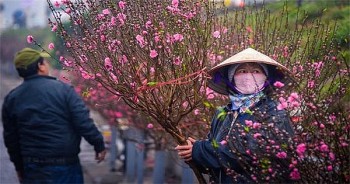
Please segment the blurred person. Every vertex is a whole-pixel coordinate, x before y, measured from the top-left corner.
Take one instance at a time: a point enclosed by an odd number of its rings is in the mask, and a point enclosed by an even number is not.
[[[5,145],[17,172],[18,178],[21,183],[83,183],[83,177],[82,170],[78,155],[80,151],[80,143],[82,137],[88,141],[93,146],[96,153],[96,159],[98,163],[104,160],[106,153],[103,138],[90,117],[88,109],[80,97],[75,91],[73,87],[60,81],[53,77],[49,76],[50,65],[44,58],[50,57],[49,53],[42,52],[29,48],[25,48],[15,54],[14,64],[20,77],[24,78],[23,83],[8,93],[5,98],[2,109],[2,119],[4,131],[3,133]]]
[[[262,137],[273,140],[279,140],[281,144],[288,142],[294,133],[290,121],[288,114],[285,110],[278,110],[277,103],[272,97],[273,91],[273,84],[277,81],[289,80],[287,73],[290,73],[287,68],[265,55],[253,49],[248,48],[229,58],[211,69],[208,73],[213,77],[209,82],[209,87],[216,92],[224,95],[228,95],[230,103],[216,111],[212,119],[210,131],[206,139],[198,140],[189,137],[187,141],[188,145],[179,145],[174,148],[178,151],[178,155],[187,162],[192,161],[199,167],[202,172],[210,175],[210,182],[217,183],[246,183],[255,182],[252,178],[252,167],[257,167],[252,163],[253,157],[247,150],[250,152],[265,150],[265,146],[259,147],[261,144],[252,132],[255,131]],[[267,129],[257,127],[271,123],[280,131],[286,133],[280,137]],[[285,163],[285,168],[281,167],[284,173],[281,177],[284,183],[290,181],[288,178],[288,164]],[[242,165],[241,159],[245,159],[246,166]],[[282,161],[276,160],[283,165]],[[256,127],[252,127],[254,122]]]

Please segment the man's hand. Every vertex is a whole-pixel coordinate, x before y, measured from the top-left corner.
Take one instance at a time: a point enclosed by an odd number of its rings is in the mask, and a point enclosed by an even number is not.
[[[193,144],[195,141],[193,138],[189,138],[187,141],[187,145],[179,145],[175,147],[175,150],[179,151],[178,152],[179,157],[185,160],[185,161],[189,161],[192,160],[192,150]]]
[[[104,150],[98,153],[96,153],[95,161],[96,159],[98,164],[99,163],[105,159],[105,156],[107,152],[108,151]]]
[[[16,171],[19,182],[20,183],[24,182],[23,181],[23,171],[18,171],[20,170]]]

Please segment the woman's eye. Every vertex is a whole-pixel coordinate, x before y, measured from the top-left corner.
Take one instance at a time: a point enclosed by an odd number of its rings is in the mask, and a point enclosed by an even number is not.
[[[242,69],[237,72],[238,73],[247,73],[247,70]]]
[[[253,70],[253,73],[261,73],[261,71],[259,70]]]

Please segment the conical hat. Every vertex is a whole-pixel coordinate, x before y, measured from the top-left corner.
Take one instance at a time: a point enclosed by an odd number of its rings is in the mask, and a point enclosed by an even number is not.
[[[261,63],[265,64],[269,67],[275,67],[277,71],[278,70],[283,73],[284,77],[290,77],[291,79],[291,75],[292,73],[286,67],[269,57],[251,48],[248,48],[230,57],[208,71],[209,75],[213,78],[208,82],[208,87],[221,94],[228,95],[229,93],[227,89],[227,86],[224,81],[215,81],[214,83],[214,76],[219,72],[223,78],[227,79],[227,72],[229,67],[234,64],[245,63],[250,62]]]

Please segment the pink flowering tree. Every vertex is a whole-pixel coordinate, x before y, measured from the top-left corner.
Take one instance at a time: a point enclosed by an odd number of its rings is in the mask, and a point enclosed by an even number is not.
[[[226,13],[216,16],[215,8],[207,1],[202,0],[196,1],[174,0],[170,1],[152,0],[121,1],[107,0],[101,1],[83,0],[73,1],[64,0],[52,3],[47,1],[54,16],[50,21],[51,28],[63,42],[67,51],[72,59],[61,55],[60,60],[65,69],[79,72],[84,79],[94,81],[136,111],[142,113],[151,118],[180,144],[186,144],[186,138],[194,133],[187,126],[194,122],[202,122],[204,126],[199,126],[198,133],[209,127],[208,112],[227,99],[209,91],[206,86],[207,77],[206,70],[247,47],[252,47],[268,55],[288,67],[293,73],[294,81],[280,81],[274,84],[274,96],[279,104],[278,108],[288,110],[294,121],[295,136],[291,139],[283,132],[278,131],[268,121],[248,122],[239,131],[238,135],[251,134],[260,146],[255,150],[241,150],[233,145],[228,146],[236,153],[243,168],[251,173],[251,178],[258,182],[278,182],[285,175],[298,182],[333,181],[349,181],[349,107],[344,101],[349,88],[349,61],[333,41],[334,26],[322,24],[318,21],[312,22],[289,22],[287,12],[284,8],[280,16],[272,17],[266,9],[248,9]],[[264,138],[258,133],[263,129],[281,138],[277,140]],[[201,184],[206,182],[193,164],[189,163]],[[283,163],[289,166],[289,171],[279,169]],[[236,178],[237,173],[227,169],[227,173]],[[218,146],[227,144],[228,140],[213,145]],[[62,17],[68,17],[68,22],[64,21]],[[52,44],[49,49],[56,48]],[[250,159],[244,159],[247,154]]]

